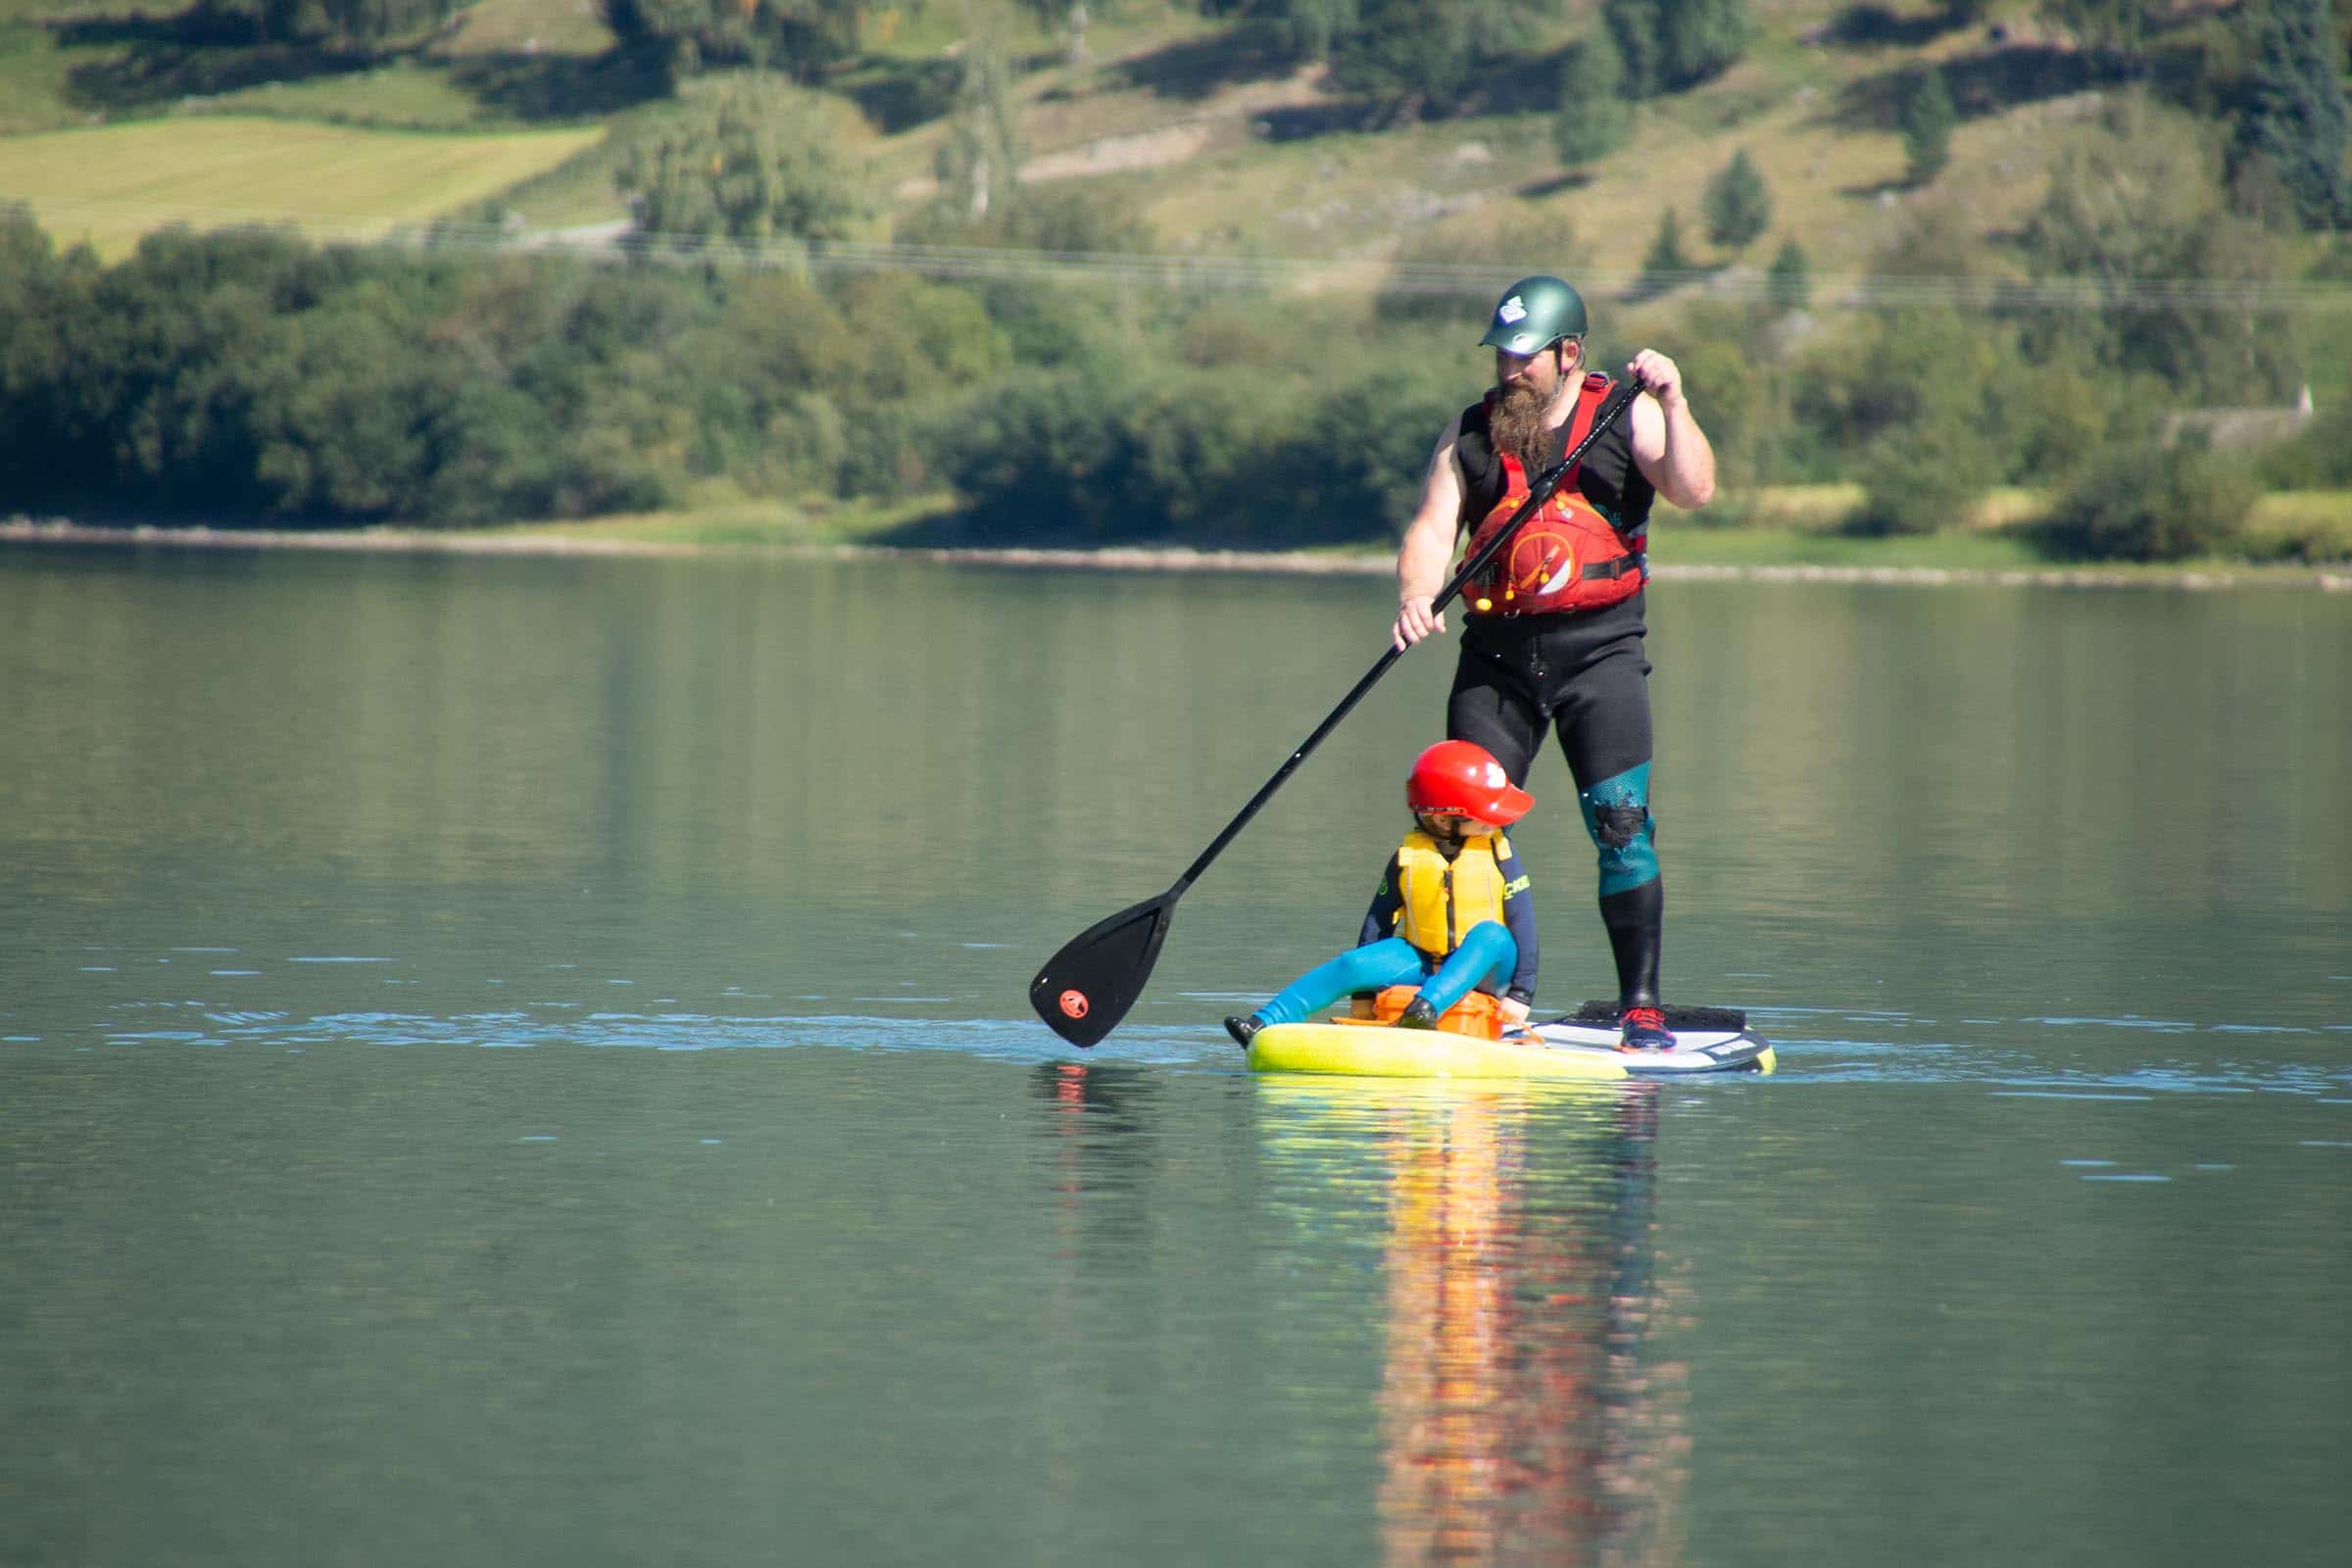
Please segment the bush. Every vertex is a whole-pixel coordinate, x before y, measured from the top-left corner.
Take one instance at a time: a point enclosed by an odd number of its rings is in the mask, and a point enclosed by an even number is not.
[[[2332,409],[2319,415],[2293,439],[2265,453],[2261,461],[2261,476],[2269,487],[2283,489],[2324,489],[2352,488],[2352,403],[2338,401]]]
[[[2237,543],[2258,492],[2253,478],[2228,459],[2194,447],[2129,444],[2114,447],[2084,468],[2060,495],[2039,529],[2040,542],[2051,554],[2078,559],[2148,562],[2175,561],[2215,553]]]
[[[1963,427],[1946,424],[1887,433],[1868,449],[1858,473],[1866,495],[1861,511],[1849,524],[1851,531],[1868,534],[1922,534],[1964,524],[1988,486],[1982,443]]]
[[[1302,503],[1299,493],[1276,467],[1272,457],[1302,426],[1302,403],[1291,378],[1264,370],[1228,370],[1188,374],[1161,380],[1132,408],[1125,438],[1135,455],[1134,481],[1126,498],[1129,524],[1138,535],[1225,544],[1250,541],[1279,545],[1293,542],[1292,523]]]
[[[1291,475],[1279,538],[1287,544],[1398,539],[1412,514],[1437,437],[1455,414],[1476,398],[1475,385],[1446,359],[1426,356],[1378,367],[1322,402],[1305,432],[1280,460],[1276,471]],[[1333,462],[1335,442],[1345,441],[1346,461]]]
[[[1022,369],[976,393],[944,418],[930,442],[944,477],[967,498],[967,515],[983,538],[1015,542],[1050,540],[1090,543],[1135,535],[1125,501],[1136,460],[1121,412],[1130,400],[1125,388],[1094,373]]]

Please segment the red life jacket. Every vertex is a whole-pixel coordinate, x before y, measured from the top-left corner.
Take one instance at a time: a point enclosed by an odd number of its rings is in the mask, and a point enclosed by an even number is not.
[[[1472,614],[1512,615],[1594,610],[1629,599],[1646,583],[1645,532],[1622,533],[1614,519],[1578,489],[1581,464],[1564,477],[1544,508],[1530,516],[1478,578],[1468,596]],[[1506,523],[1528,497],[1529,480],[1519,458],[1495,449],[1505,473],[1504,493],[1473,530],[1466,553],[1473,554]],[[1588,433],[1612,384],[1609,376],[1596,372],[1586,375],[1566,434],[1565,450],[1572,450]],[[1492,414],[1495,394],[1489,392],[1486,408]]]

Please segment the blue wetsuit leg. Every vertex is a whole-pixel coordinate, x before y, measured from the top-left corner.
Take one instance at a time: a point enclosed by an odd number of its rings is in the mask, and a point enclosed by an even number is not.
[[[1341,999],[1359,991],[1377,990],[1387,986],[1420,982],[1425,972],[1420,953],[1401,938],[1390,937],[1346,952],[1305,973],[1254,1012],[1264,1024],[1302,1022],[1317,1017]]]
[[[1508,982],[1517,964],[1517,944],[1503,924],[1489,919],[1472,926],[1456,949],[1420,987],[1419,995],[1438,1012],[1442,1014],[1479,985],[1491,982],[1498,988]]]

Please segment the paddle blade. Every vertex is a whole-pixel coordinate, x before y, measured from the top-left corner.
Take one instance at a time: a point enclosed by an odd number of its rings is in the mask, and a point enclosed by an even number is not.
[[[1113,1029],[1137,1000],[1155,961],[1172,916],[1173,895],[1166,894],[1112,914],[1070,941],[1050,959],[1033,980],[1028,992],[1032,1006],[1047,1025],[1071,1044],[1089,1049]]]

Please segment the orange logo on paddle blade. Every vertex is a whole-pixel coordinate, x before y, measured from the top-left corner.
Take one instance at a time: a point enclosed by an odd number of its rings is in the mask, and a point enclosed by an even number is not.
[[[1060,1008],[1067,1018],[1078,1019],[1085,1017],[1090,1007],[1089,1000],[1084,993],[1073,989],[1064,991],[1058,1000]]]

